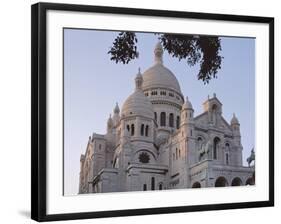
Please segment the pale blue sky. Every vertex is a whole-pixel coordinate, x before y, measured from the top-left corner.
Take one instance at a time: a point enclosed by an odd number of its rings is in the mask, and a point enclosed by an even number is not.
[[[145,33],[138,33],[138,49],[140,53],[140,57],[127,65],[115,64],[107,53],[117,33],[110,31],[104,31],[69,29],[64,29],[64,134],[64,189],[65,195],[74,195],[78,193],[80,158],[81,153],[85,153],[88,137],[94,132],[104,134],[106,129],[106,122],[117,101],[121,108],[123,103],[132,92],[134,88],[134,79],[139,67],[144,71],[153,64],[153,53],[154,47],[157,42],[157,35]],[[197,80],[198,66],[189,67],[185,61],[179,61],[164,52],[164,65],[170,69],[176,76],[181,86],[182,93],[190,99],[195,111],[195,116],[203,112],[202,103],[215,92],[218,98],[223,104],[223,116],[229,123],[234,111],[241,124],[242,143],[244,148],[243,155],[244,164],[255,142],[255,40],[250,38],[221,37],[222,50],[221,54],[224,58],[222,64],[222,68],[218,73],[218,78],[212,80],[205,86],[202,81]]]

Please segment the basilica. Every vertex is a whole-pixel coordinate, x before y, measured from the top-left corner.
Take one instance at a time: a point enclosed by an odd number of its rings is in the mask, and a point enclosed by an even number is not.
[[[177,77],[163,64],[163,49],[159,42],[154,49],[154,64],[143,73],[139,70],[135,78],[135,90],[125,101],[120,111],[118,104],[114,108],[113,115],[108,118],[106,135],[94,133],[89,137],[85,153],[81,155],[80,160],[79,194],[88,193],[160,190],[173,189],[234,186],[255,185],[254,172],[254,165],[244,166],[242,154],[243,147],[241,143],[240,124],[234,113],[230,123],[223,118],[223,104],[214,93],[212,97],[208,96],[203,104],[203,111],[195,117],[191,99],[183,96]]]

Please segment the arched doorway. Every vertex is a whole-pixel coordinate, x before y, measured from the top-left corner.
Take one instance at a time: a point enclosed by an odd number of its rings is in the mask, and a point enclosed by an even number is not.
[[[242,185],[242,181],[239,177],[235,177],[232,181],[231,186],[241,186]]]
[[[225,177],[221,177],[217,178],[215,183],[215,187],[223,187],[228,186],[228,183]]]
[[[199,182],[195,182],[192,186],[192,188],[201,188],[201,184]]]
[[[251,177],[247,179],[245,185],[255,185],[255,182],[253,178]]]

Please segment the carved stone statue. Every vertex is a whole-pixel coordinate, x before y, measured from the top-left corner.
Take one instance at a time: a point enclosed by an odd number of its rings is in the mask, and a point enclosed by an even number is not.
[[[203,145],[199,151],[199,161],[206,159],[208,159],[208,155],[210,151],[211,147],[211,142],[210,140],[204,145]]]
[[[248,165],[250,168],[250,163],[251,165],[252,161],[255,161],[255,156],[254,147],[251,151],[251,153],[249,157],[247,159]]]

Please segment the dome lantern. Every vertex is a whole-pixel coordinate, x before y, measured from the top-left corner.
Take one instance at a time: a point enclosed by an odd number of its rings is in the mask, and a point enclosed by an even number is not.
[[[154,52],[154,59],[156,64],[162,64],[163,62],[163,50],[162,46],[160,42],[158,42],[155,47]]]

